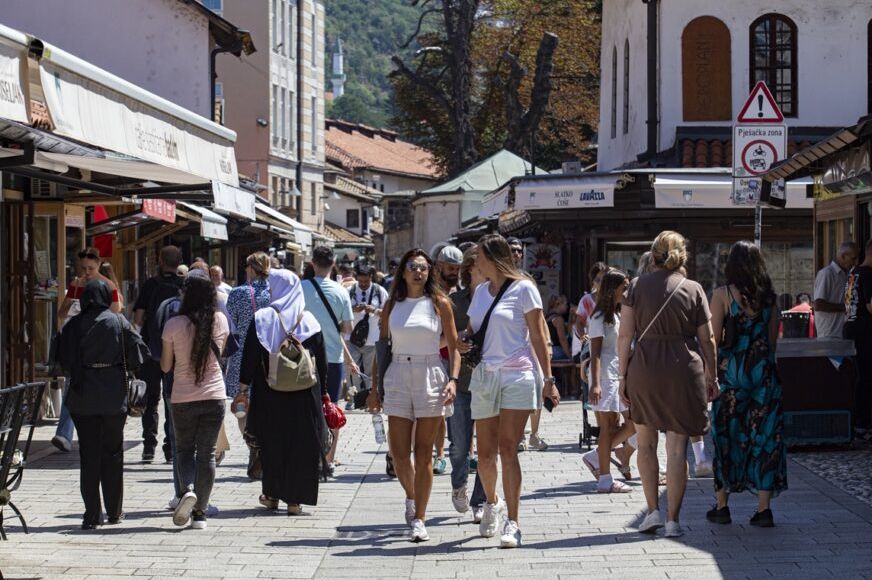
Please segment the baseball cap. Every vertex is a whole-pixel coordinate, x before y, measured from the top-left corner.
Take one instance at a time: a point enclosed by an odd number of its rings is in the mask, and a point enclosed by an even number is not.
[[[510,237],[506,240],[509,246],[518,246],[523,247],[523,245],[520,239],[516,237]]]
[[[453,265],[461,265],[463,261],[463,254],[456,246],[445,246],[438,255],[437,262],[447,263]]]

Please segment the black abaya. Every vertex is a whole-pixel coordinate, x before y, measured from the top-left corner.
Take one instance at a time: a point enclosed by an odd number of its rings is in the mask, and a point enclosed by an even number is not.
[[[245,430],[256,439],[260,448],[263,471],[262,482],[263,495],[292,504],[317,505],[320,468],[322,453],[322,434],[325,426],[321,399],[326,369],[326,355],[321,332],[302,343],[316,359],[319,381],[308,390],[288,393],[275,391],[267,385],[265,370],[268,366],[268,352],[258,341],[255,324],[251,324],[245,340],[240,371],[240,382],[251,386],[250,406]]]

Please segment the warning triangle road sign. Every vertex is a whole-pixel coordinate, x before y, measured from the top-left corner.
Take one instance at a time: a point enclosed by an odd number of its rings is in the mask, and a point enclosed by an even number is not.
[[[782,123],[784,119],[783,115],[773,96],[764,81],[759,81],[755,86],[740,112],[737,119],[738,123]]]

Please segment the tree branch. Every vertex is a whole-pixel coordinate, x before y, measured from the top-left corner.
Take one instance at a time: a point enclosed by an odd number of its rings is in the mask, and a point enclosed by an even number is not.
[[[391,59],[392,62],[397,68],[389,74],[389,78],[394,78],[399,75],[404,77],[412,83],[420,88],[448,112],[451,110],[451,104],[448,95],[438,87],[430,82],[417,72],[410,70],[398,56],[394,55]]]
[[[428,15],[441,12],[441,8],[430,8],[424,11],[423,11],[418,20],[415,30],[404,43],[400,45],[400,49],[405,49],[417,38],[420,33],[422,25],[424,20]]]

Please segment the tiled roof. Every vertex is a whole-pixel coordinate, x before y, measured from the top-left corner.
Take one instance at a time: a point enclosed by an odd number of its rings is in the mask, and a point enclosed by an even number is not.
[[[44,104],[35,100],[31,99],[31,111],[32,127],[44,130],[51,130],[51,123],[48,111]]]
[[[384,231],[384,223],[379,220],[374,220],[370,223],[369,230],[372,235],[383,235]]]
[[[381,192],[351,179],[341,176],[337,176],[334,183],[328,182],[323,183],[325,188],[332,191],[336,191],[342,195],[346,195],[358,199],[369,202],[374,203],[381,197]]]
[[[322,233],[328,237],[334,240],[337,244],[372,245],[373,243],[371,239],[356,234],[335,224],[329,222],[325,222],[322,229]]]
[[[415,145],[398,139],[396,132],[338,121],[328,120],[326,135],[326,155],[329,162],[336,163],[347,170],[366,169],[437,179],[439,172],[430,153]]]
[[[676,148],[680,168],[699,168],[732,167],[732,160],[733,148],[731,139],[680,139],[677,143]],[[810,145],[812,141],[804,140],[788,139],[788,156],[792,155],[797,151]]]

